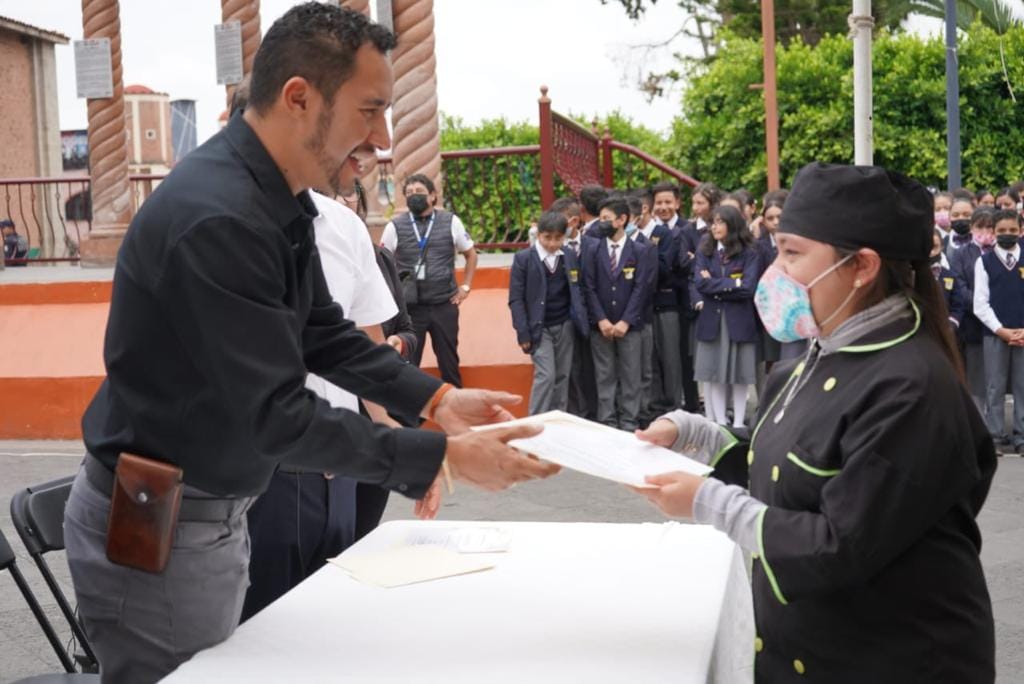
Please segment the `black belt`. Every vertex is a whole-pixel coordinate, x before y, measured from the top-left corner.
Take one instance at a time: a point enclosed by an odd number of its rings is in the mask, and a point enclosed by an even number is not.
[[[205,498],[189,497],[187,490],[181,501],[178,520],[182,522],[224,522],[245,514],[255,497],[227,498]],[[86,477],[90,484],[108,498],[112,496],[115,474],[91,454],[87,453],[83,461]]]

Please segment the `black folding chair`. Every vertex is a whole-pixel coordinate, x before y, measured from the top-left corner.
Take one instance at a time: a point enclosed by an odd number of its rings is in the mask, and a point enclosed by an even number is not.
[[[58,636],[17,565],[15,555],[5,535],[0,530],[0,571],[8,570],[14,581],[65,669],[67,673],[39,675],[20,680],[15,684],[57,684],[61,682],[82,684],[89,683],[99,684],[99,675],[77,673],[74,664],[62,645]]]
[[[82,627],[75,614],[73,609],[44,558],[45,553],[64,549],[63,525],[64,509],[69,495],[73,477],[67,477],[27,488],[16,493],[12,499],[10,507],[12,521],[27,551],[36,564],[46,584],[69,625],[76,640],[82,649],[82,653],[76,653],[75,658],[84,672],[98,672],[98,662]]]

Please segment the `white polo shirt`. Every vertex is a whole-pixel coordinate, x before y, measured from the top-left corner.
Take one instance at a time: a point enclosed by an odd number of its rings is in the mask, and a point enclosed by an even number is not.
[[[474,242],[458,216],[453,214],[452,216],[451,231],[452,239],[456,252],[463,253],[474,247]],[[398,241],[397,230],[392,220],[384,228],[381,239],[381,244],[393,253],[397,252]]]
[[[340,203],[315,192],[309,192],[319,213],[313,222],[316,244],[331,297],[342,307],[345,317],[361,327],[380,324],[396,316],[398,309],[376,261],[376,256],[366,227],[355,213]],[[306,386],[335,407],[358,411],[358,398],[311,372],[307,377]]]

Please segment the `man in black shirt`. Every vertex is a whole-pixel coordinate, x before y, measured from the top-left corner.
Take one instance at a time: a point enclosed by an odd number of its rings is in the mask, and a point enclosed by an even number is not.
[[[446,457],[456,477],[493,491],[558,469],[520,455],[505,442],[536,433],[530,428],[470,434],[469,425],[504,419],[515,396],[483,391],[452,389],[406,363],[388,345],[376,345],[354,327],[330,297],[314,244],[312,218],[317,214],[305,190],[333,186],[357,149],[390,147],[384,114],[391,100],[392,73],[387,53],[395,44],[392,34],[355,12],[311,1],[291,9],[268,30],[254,62],[249,107],[222,131],[183,160],[137,212],[118,256],[104,354],[108,376],[84,415],[82,427],[88,454],[72,489],[64,518],[67,556],[84,624],[99,658],[104,681],[155,682],[198,651],[228,638],[237,623],[247,577],[248,547],[244,512],[281,463],[334,472],[397,490],[412,498],[423,497]],[[121,453],[133,453],[181,467],[186,486],[169,561],[161,574],[151,574],[110,562],[104,553],[115,467]],[[412,429],[388,429],[347,410],[335,409],[303,387],[307,372],[314,372],[345,389],[396,412],[432,418],[454,436]]]

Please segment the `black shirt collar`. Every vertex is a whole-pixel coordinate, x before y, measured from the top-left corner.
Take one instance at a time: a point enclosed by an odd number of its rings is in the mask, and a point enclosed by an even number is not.
[[[281,171],[253,130],[244,119],[241,112],[231,117],[224,131],[227,140],[245,164],[255,181],[266,195],[273,219],[281,226],[286,226],[298,219],[310,220],[319,214],[307,190],[293,195]]]

